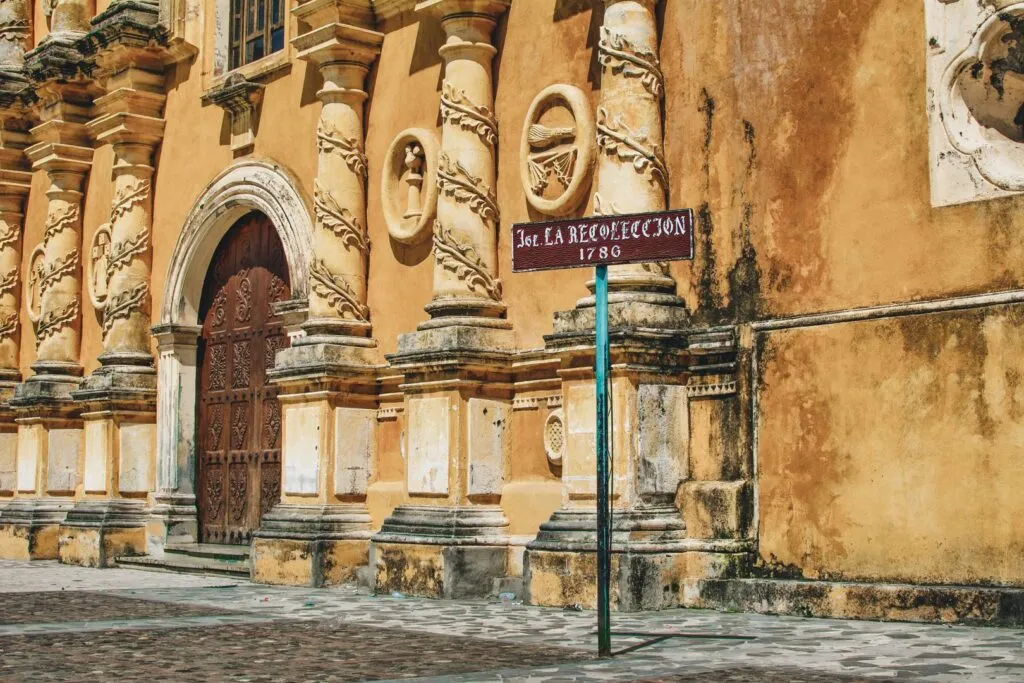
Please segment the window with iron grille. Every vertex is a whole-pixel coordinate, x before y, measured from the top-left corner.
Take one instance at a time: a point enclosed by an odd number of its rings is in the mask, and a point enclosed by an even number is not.
[[[238,68],[284,48],[285,0],[231,0],[230,53],[230,69]]]

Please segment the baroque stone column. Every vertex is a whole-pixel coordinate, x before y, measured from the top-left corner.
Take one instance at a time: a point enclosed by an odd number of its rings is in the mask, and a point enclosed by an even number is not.
[[[61,562],[90,566],[111,566],[118,555],[143,554],[146,548],[146,506],[148,493],[154,490],[156,391],[150,332],[150,294],[153,153],[163,134],[164,53],[156,5],[116,2],[93,20],[93,28],[80,44],[97,65],[93,75],[102,83],[105,94],[95,100],[96,117],[88,125],[89,134],[99,144],[112,144],[112,202],[109,221],[97,229],[87,249],[85,271],[89,300],[102,316],[103,351],[99,357],[100,365],[71,396],[81,406],[85,433],[84,484],[82,494],[60,528],[59,551]]]
[[[317,130],[318,165],[314,193],[315,221],[309,287],[309,318],[302,326],[305,334],[294,338],[290,348],[280,351],[269,377],[278,387],[283,416],[283,469],[282,502],[264,516],[253,542],[253,580],[260,582],[319,586],[352,580],[358,567],[366,566],[371,532],[366,497],[373,476],[376,447],[376,373],[367,300],[367,260],[370,246],[366,226],[367,161],[364,155],[364,128],[365,79],[380,50],[384,35],[364,27],[371,18],[350,3],[311,1],[300,4],[292,12],[312,29],[292,40],[300,57],[318,68],[324,84],[317,94],[322,104]]]
[[[81,301],[80,272],[81,206],[84,180],[91,164],[92,152],[82,124],[53,118],[32,129],[32,135],[38,142],[25,150],[35,169],[44,169],[48,177],[48,207],[42,243],[36,245],[27,263],[24,299],[36,333],[36,361],[32,367],[35,374],[17,386],[10,404],[15,412],[18,425],[17,467],[18,497],[4,512],[2,528],[16,538],[25,558],[51,559],[57,557],[58,527],[72,503],[72,497],[81,481],[79,458],[83,446],[80,412],[70,399],[70,392],[81,383],[80,347]]]
[[[9,401],[20,378],[20,310],[23,215],[24,205],[31,185],[31,175],[23,149],[28,139],[25,129],[28,124],[14,106],[0,110],[0,514],[17,490],[17,427]]]
[[[498,133],[494,110],[492,63],[497,51],[491,41],[497,20],[510,4],[509,0],[433,0],[417,5],[417,12],[440,14],[446,41],[439,52],[445,64],[441,96],[442,139],[437,172],[439,193],[436,221],[434,225],[434,297],[426,309],[434,320],[423,325],[420,329],[453,324],[472,324],[498,326],[485,319],[503,317],[506,308],[502,300],[502,286],[497,274],[497,235],[499,216],[496,194],[496,159]]]
[[[510,5],[509,0],[431,0],[417,4],[417,12],[439,15],[447,42],[439,49],[444,62],[440,112],[443,126],[437,173],[438,203],[434,234],[434,297],[425,309],[432,316],[413,333],[400,335],[397,353],[388,357],[394,371],[402,373],[408,428],[406,434],[408,504],[398,506],[374,538],[377,589],[440,597],[486,596],[494,580],[509,574],[508,522],[499,504],[508,465],[512,390],[511,353],[513,341],[498,280],[496,244],[499,219],[495,190],[495,161],[498,133],[493,111],[492,64],[496,51],[490,40],[497,21]]]
[[[690,390],[686,387],[692,363],[687,337],[688,317],[684,302],[675,295],[675,284],[664,264],[647,264],[610,267],[611,384],[614,466],[612,600],[619,610],[666,608],[680,604],[686,578],[718,575],[732,568],[747,547],[742,539],[690,539],[676,500],[690,467]],[[662,99],[665,83],[659,67],[656,0],[606,0],[598,47],[602,78],[596,121],[599,158],[595,212],[605,215],[665,210],[669,177],[662,155]],[[594,297],[582,299],[573,310],[555,313],[554,333],[545,338],[547,349],[559,357],[567,435],[562,477],[563,503],[528,546],[524,562],[524,577],[529,600],[536,605],[596,604],[596,517],[594,365]]]

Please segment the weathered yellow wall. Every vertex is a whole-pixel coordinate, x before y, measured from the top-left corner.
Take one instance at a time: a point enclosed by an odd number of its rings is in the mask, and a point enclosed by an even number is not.
[[[924,3],[901,0],[859,0],[848,2],[674,0],[666,4],[661,58],[667,78],[667,153],[674,206],[708,206],[710,235],[700,235],[693,271],[685,265],[675,269],[689,283],[687,299],[710,319],[724,313],[730,304],[767,314],[784,315],[1016,287],[1024,281],[1024,203],[1018,198],[940,209],[930,209],[925,74]],[[746,240],[755,249],[760,288],[736,286],[751,269],[736,268]]]
[[[758,471],[760,495],[760,554],[767,564],[798,566],[806,576],[946,583],[997,582],[1024,584],[1024,527],[1017,522],[1024,513],[1024,419],[1024,356],[1024,307],[1012,306],[954,313],[934,314],[771,333],[761,349]]]

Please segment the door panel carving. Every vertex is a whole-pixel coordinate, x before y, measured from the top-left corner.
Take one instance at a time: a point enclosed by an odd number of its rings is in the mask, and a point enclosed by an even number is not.
[[[201,373],[197,403],[199,444],[198,459],[200,541],[211,543],[247,544],[263,515],[279,501],[281,475],[280,414],[276,388],[266,383],[266,369],[273,366],[274,353],[290,343],[279,318],[274,315],[272,303],[290,298],[287,264],[276,231],[265,215],[251,212],[232,227],[216,251],[205,283],[201,312],[202,330],[199,346]]]

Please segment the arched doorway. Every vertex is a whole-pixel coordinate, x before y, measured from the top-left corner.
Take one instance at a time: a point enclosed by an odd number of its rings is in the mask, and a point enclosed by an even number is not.
[[[281,411],[276,396],[276,388],[266,383],[266,370],[273,366],[275,352],[289,344],[281,319],[273,313],[273,304],[290,298],[290,280],[284,250],[274,226],[264,214],[254,211],[242,217],[231,227],[215,251],[205,279],[199,312],[200,330],[197,359],[200,370],[196,403],[198,485],[197,496],[199,541],[204,543],[247,544],[264,514],[279,500],[281,476]]]

